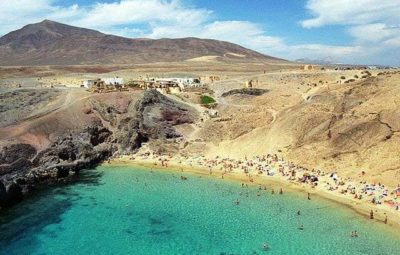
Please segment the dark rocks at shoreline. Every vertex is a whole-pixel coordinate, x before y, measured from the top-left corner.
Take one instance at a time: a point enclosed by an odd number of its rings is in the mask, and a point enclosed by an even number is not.
[[[23,199],[23,194],[22,187],[18,184],[15,182],[10,183],[7,187],[0,181],[0,208],[2,208],[9,207],[18,203],[22,201]]]
[[[98,164],[112,155],[113,147],[111,143],[112,132],[101,126],[91,126],[79,133],[66,135],[61,137],[48,148],[37,153],[33,154],[33,150],[25,144],[14,144],[4,148],[2,152],[2,165],[0,165],[0,182],[6,187],[6,194],[0,186],[0,197],[5,197],[2,203],[1,207],[6,207],[11,206],[21,201],[24,194],[29,193],[36,185],[56,183],[65,179],[74,174],[78,174],[81,169],[94,167]]]
[[[5,206],[8,207],[16,204],[22,201],[23,199],[23,190],[21,186],[19,184],[15,183],[11,183],[7,188],[7,194]]]
[[[68,180],[71,176],[76,175],[83,169],[92,168],[116,154],[125,154],[137,150],[143,143],[151,141],[166,144],[170,140],[181,136],[173,126],[186,123],[193,123],[197,117],[195,111],[188,106],[170,99],[154,90],[144,92],[142,97],[135,103],[130,104],[126,113],[120,113],[111,106],[107,106],[100,102],[92,103],[93,110],[97,112],[110,127],[106,128],[102,123],[87,127],[83,130],[61,136],[48,147],[38,152],[34,147],[28,144],[18,143],[5,146],[0,153],[0,207],[6,207],[11,206],[21,201],[24,194],[28,194],[37,186],[54,184]]]
[[[7,193],[6,188],[2,182],[0,180],[0,208],[5,206],[6,205],[7,197]]]

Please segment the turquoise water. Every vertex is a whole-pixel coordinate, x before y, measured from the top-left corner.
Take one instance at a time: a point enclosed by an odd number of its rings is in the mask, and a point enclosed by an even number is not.
[[[99,167],[98,169],[86,172],[84,178],[78,182],[70,185],[54,188],[41,193],[0,217],[0,254],[209,254],[363,254],[400,254],[400,239],[392,234],[383,224],[371,222],[349,210],[327,201],[314,198],[309,202],[303,194],[288,193],[271,195],[270,190],[261,192],[261,196],[257,196],[258,186],[243,188],[238,183],[186,174],[188,181],[180,181],[180,173],[143,170],[130,167]],[[359,238],[350,238],[350,232],[357,229]],[[261,248],[264,242],[269,243],[270,249],[265,251]],[[238,206],[234,202],[237,198],[241,199]],[[304,230],[298,230],[299,225],[304,225]],[[297,215],[297,210],[301,210],[301,216]]]

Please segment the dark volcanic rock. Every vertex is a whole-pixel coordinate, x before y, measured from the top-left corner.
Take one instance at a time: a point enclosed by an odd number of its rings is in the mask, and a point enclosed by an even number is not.
[[[11,206],[18,203],[23,200],[23,195],[21,186],[14,182],[7,187],[7,191],[6,206]]]
[[[225,97],[233,95],[246,95],[255,96],[259,96],[263,94],[268,92],[269,90],[264,89],[250,88],[243,88],[241,89],[236,89],[226,92],[221,95],[223,97]]]
[[[103,127],[93,126],[94,127],[89,127],[81,133],[59,138],[51,147],[39,153],[37,157],[33,160],[34,170],[35,173],[39,173],[45,170],[56,169],[56,178],[63,178],[68,176],[70,171],[78,172],[80,169],[92,167],[108,157],[112,154],[112,145],[107,143],[112,134],[109,130]]]
[[[8,166],[10,166],[10,170],[14,172],[20,172],[22,173],[27,171],[31,169],[32,164],[31,161],[25,158],[19,158],[11,164]]]
[[[20,158],[24,158],[29,160],[33,158],[36,154],[37,153],[36,149],[32,146],[28,144],[14,144],[4,147],[0,155],[0,164],[10,164]]]
[[[90,127],[88,128],[88,132],[90,136],[90,143],[94,146],[103,143],[110,137],[112,133],[107,128],[95,126],[94,127]]]
[[[8,186],[6,194],[6,200],[3,207],[13,205],[19,202],[22,198],[24,193],[29,191],[33,187],[38,184],[47,183],[54,183],[62,179],[67,177],[72,173],[78,173],[81,169],[93,167],[113,154],[113,147],[111,143],[107,143],[113,134],[109,130],[101,126],[93,126],[86,129],[79,133],[68,135],[61,137],[48,148],[40,152],[34,157],[37,151],[24,144],[17,144],[4,148],[1,154],[4,164],[0,165],[0,182]],[[1,193],[0,197],[5,194]]]
[[[94,110],[98,112],[102,118],[104,120],[108,122],[112,125],[115,125],[117,121],[117,115],[122,114],[117,109],[112,106],[110,106],[96,100],[92,100],[90,101],[93,109]]]
[[[7,193],[6,188],[2,182],[0,180],[0,207],[4,207],[6,205],[7,197]]]
[[[130,151],[136,149],[144,142],[146,142],[152,139],[166,139],[175,138],[180,136],[173,126],[186,123],[193,123],[197,117],[194,110],[190,107],[172,100],[155,90],[147,90],[143,95],[135,104],[129,105],[128,112],[125,117],[121,118],[118,125],[118,130],[116,136],[116,142],[120,145],[120,149]]]

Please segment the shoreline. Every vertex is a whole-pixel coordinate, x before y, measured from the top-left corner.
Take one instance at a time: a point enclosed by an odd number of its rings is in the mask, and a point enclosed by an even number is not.
[[[379,206],[373,205],[364,200],[358,200],[328,191],[318,187],[314,188],[304,184],[297,183],[293,181],[288,181],[281,177],[273,177],[256,175],[251,178],[255,181],[250,181],[248,176],[243,173],[238,172],[234,172],[223,174],[224,178],[219,175],[221,171],[215,171],[210,175],[209,171],[206,167],[196,166],[191,166],[186,164],[175,162],[169,162],[167,166],[163,166],[156,160],[131,159],[125,156],[126,157],[112,159],[109,163],[103,163],[102,166],[131,166],[142,167],[145,169],[155,169],[161,171],[168,171],[176,173],[190,173],[190,174],[206,176],[213,178],[233,181],[239,183],[244,183],[255,186],[260,185],[266,185],[278,188],[283,188],[293,192],[300,192],[304,194],[304,199],[307,199],[307,193],[311,193],[311,199],[314,195],[322,199],[328,200],[350,210],[374,224],[382,224],[388,227],[387,229],[400,237],[400,212],[389,210],[391,209],[384,205]],[[371,210],[374,210],[374,219],[369,219]],[[389,219],[387,224],[383,223],[386,215]],[[278,194],[278,189],[275,190]]]

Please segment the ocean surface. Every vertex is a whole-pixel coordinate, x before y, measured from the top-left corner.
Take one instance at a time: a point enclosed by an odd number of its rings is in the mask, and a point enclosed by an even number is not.
[[[180,178],[181,172],[153,171],[126,166],[102,166],[94,170],[86,171],[80,180],[72,184],[56,187],[40,192],[15,208],[0,215],[0,254],[97,254],[286,254],[321,254],[369,254],[373,255],[386,254],[391,255],[400,254],[400,237],[389,230],[384,224],[370,221],[348,209],[331,202],[313,197],[310,202],[304,194],[284,191],[284,195],[271,194],[271,187],[257,195],[258,186],[242,188],[240,183],[184,173],[189,178],[185,181]],[[354,238],[349,235],[356,229],[360,237]],[[263,243],[268,243],[269,249],[263,250]],[[298,229],[303,224],[304,230]],[[238,205],[234,202],[240,200]],[[301,214],[297,215],[299,209]]]

